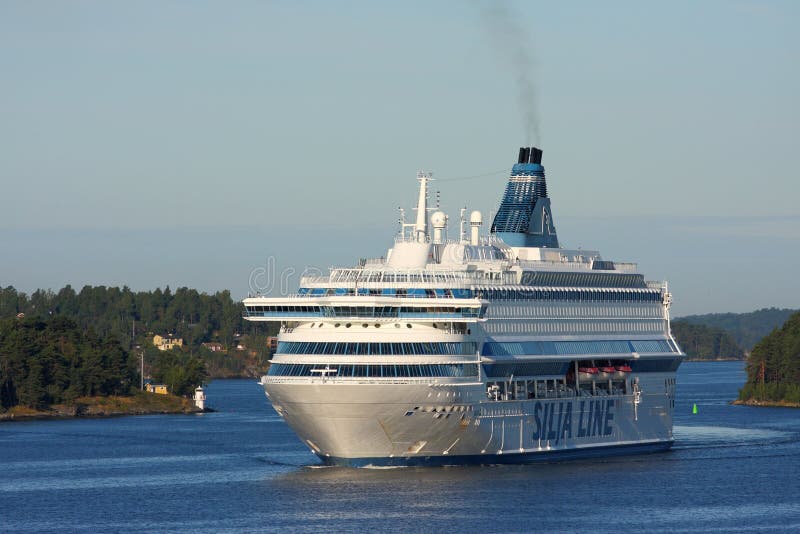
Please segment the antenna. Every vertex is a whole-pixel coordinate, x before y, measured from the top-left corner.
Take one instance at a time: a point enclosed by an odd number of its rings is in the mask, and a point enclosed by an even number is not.
[[[428,183],[432,178],[432,173],[420,171],[417,174],[417,178],[420,182],[419,196],[418,200],[415,230],[415,237],[418,242],[422,243],[426,242],[428,238],[427,226],[427,214],[428,210],[427,206],[428,198]]]
[[[460,209],[460,226],[459,239],[459,243],[465,243],[465,229],[466,219],[465,217],[467,209],[465,205],[464,207]]]

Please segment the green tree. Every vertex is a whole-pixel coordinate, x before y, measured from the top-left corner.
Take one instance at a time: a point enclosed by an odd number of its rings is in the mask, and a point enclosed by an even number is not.
[[[19,319],[15,317],[0,319],[0,405],[4,408],[20,404],[39,409],[49,404],[71,401],[82,395],[96,395],[127,394],[136,379],[136,368],[126,350],[113,338],[100,339],[91,329],[84,331],[73,321],[63,317],[41,320],[34,318]]]
[[[166,384],[170,392],[176,395],[189,396],[193,394],[195,388],[202,385],[208,377],[204,362],[199,358],[176,350],[160,352],[152,368],[152,377],[158,383]]]
[[[753,399],[758,400],[800,402],[800,311],[790,316],[781,328],[775,330],[756,344],[748,359],[746,370],[748,377],[747,382],[740,392],[740,399],[747,400]]]
[[[676,320],[671,323],[673,336],[689,358],[698,359],[719,359],[723,358],[744,359],[744,352],[729,333],[719,328],[698,324],[693,324],[683,320]]]

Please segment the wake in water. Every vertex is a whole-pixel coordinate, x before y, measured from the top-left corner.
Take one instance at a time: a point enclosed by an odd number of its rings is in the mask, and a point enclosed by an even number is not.
[[[321,464],[318,466],[308,465],[305,463],[291,463],[286,461],[274,460],[269,458],[255,457],[254,456],[254,460],[260,463],[273,466],[300,468],[303,468],[328,467]]]
[[[672,450],[722,448],[775,445],[794,441],[798,438],[796,432],[780,431],[776,430],[711,426],[674,426],[674,433],[676,442]]]

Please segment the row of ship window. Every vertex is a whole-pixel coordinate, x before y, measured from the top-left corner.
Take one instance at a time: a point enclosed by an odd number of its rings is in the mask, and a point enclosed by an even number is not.
[[[647,291],[632,291],[607,289],[603,290],[591,290],[578,288],[570,289],[484,289],[476,291],[476,297],[488,300],[531,300],[554,301],[603,302],[659,302],[663,299],[659,290]]]
[[[406,288],[383,288],[379,289],[357,288],[300,288],[297,294],[307,296],[346,296],[350,295],[373,296],[410,297],[441,298],[472,298],[472,291],[468,289],[462,289],[458,288],[448,289]]]
[[[321,310],[322,315],[326,317],[374,317],[379,318],[406,317],[419,314],[451,315],[465,317],[478,317],[482,310],[474,307],[463,307],[441,306],[430,307],[388,306],[377,306],[373,307],[365,306],[323,306]],[[484,312],[487,307],[483,307]]]
[[[515,362],[511,363],[483,364],[483,372],[485,376],[492,378],[499,378],[549,376],[567,376],[573,369],[576,362]],[[682,361],[676,357],[641,360],[617,360],[607,362],[617,365],[624,364],[631,367],[631,372],[637,373],[648,372],[675,372]],[[602,361],[595,360],[585,363],[589,366],[594,366]]]
[[[503,321],[488,321],[484,326],[487,333],[494,335],[509,335],[513,334],[522,336],[539,335],[551,335],[555,336],[570,335],[647,335],[657,336],[664,333],[664,319],[611,320],[600,318],[594,319],[561,319],[554,321],[533,321],[529,319],[511,319]]]
[[[371,317],[382,318],[405,317],[421,314],[431,314],[470,317],[480,317],[486,308],[452,307],[368,306],[329,306],[307,305],[277,305],[273,306],[247,306],[246,313],[250,316],[261,316],[265,314],[312,315],[327,317]],[[529,300],[552,301],[603,302],[660,302],[662,298],[660,292],[654,291],[631,292],[627,291],[567,289],[553,290],[539,290],[485,289],[474,292],[477,298],[492,300]]]
[[[618,287],[641,288],[647,287],[643,275],[630,273],[625,274],[564,272],[552,271],[527,271],[522,274],[520,282],[522,285],[543,286],[598,287]]]
[[[660,290],[644,290],[640,288],[633,290],[611,286],[607,288],[594,288],[590,289],[586,286],[563,284],[565,287],[556,288],[562,284],[548,284],[549,288],[487,288],[474,290],[466,289],[433,289],[415,288],[405,289],[385,288],[381,289],[351,288],[301,288],[297,294],[307,296],[349,296],[353,295],[425,298],[480,298],[492,300],[557,300],[580,301],[614,301],[659,302],[662,298]]]
[[[477,344],[473,342],[424,342],[402,343],[356,342],[278,342],[277,354],[333,354],[356,355],[468,355],[477,353]]]
[[[599,354],[662,353],[677,352],[677,348],[666,340],[608,341],[536,341],[514,342],[487,342],[483,344],[482,354],[486,356]],[[277,354],[381,355],[463,355],[476,354],[477,344],[473,342],[421,342],[399,343],[359,342],[278,342]]]
[[[299,364],[275,363],[270,366],[268,376],[286,376],[305,377],[320,376],[394,378],[417,377],[476,377],[478,373],[477,364],[386,364],[372,365],[350,364]],[[500,378],[566,375],[574,365],[569,362],[529,362],[525,363],[492,364],[483,366],[483,374],[488,377]],[[648,372],[675,372],[680,364],[680,358],[664,358],[651,360],[635,360],[628,362],[633,373]]]
[[[559,355],[582,354],[612,354],[677,352],[676,347],[666,340],[638,340],[634,341],[622,340],[598,340],[596,341],[535,341],[513,342],[485,342],[482,348],[482,354],[487,356],[526,355]]]
[[[309,315],[323,317],[356,317],[385,318],[439,316],[471,318],[479,317],[486,307],[479,308],[471,307],[430,307],[366,306],[329,306],[278,305],[274,306],[246,306],[248,316],[260,316],[268,314],[284,314],[288,316],[299,315]]]
[[[316,376],[363,377],[389,378],[422,377],[470,377],[477,376],[477,364],[436,364],[408,365],[404,364],[386,365],[358,365],[344,364],[332,365],[310,364],[292,364],[275,363],[270,366],[268,376]]]

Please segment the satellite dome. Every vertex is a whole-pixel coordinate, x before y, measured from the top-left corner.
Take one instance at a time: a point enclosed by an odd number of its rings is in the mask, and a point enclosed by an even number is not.
[[[441,211],[435,211],[431,216],[431,223],[433,227],[438,228],[444,228],[446,224],[446,215]]]
[[[475,210],[471,212],[470,217],[470,223],[482,224],[482,216],[480,211]]]

